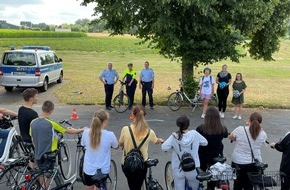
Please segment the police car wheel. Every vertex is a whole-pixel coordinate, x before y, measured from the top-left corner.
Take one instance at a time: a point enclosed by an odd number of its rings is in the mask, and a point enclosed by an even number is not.
[[[48,81],[46,78],[43,83],[43,86],[41,87],[40,88],[41,91],[43,92],[47,91],[48,87]]]
[[[13,89],[13,87],[9,87],[5,86],[5,88],[4,86],[5,90],[11,92]]]

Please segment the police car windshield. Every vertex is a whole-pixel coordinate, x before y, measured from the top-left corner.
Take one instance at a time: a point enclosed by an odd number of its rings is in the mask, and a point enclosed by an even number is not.
[[[3,63],[4,65],[19,66],[34,66],[36,65],[35,56],[33,53],[17,52],[6,52],[4,55]]]

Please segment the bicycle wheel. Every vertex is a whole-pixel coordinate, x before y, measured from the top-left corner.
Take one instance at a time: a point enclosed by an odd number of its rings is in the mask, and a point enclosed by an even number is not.
[[[173,92],[173,93],[169,95],[167,103],[167,107],[168,106],[170,110],[175,111],[179,110],[181,107],[183,100],[180,93],[177,92]]]
[[[174,187],[174,182],[172,174],[173,174],[172,170],[171,161],[168,161],[165,166],[165,181],[166,189],[168,190],[172,190],[176,189]]]
[[[83,169],[84,161],[85,150],[83,147],[83,149],[79,151],[78,156],[78,168],[77,166],[78,170],[77,172],[78,174],[77,181],[82,182],[83,182],[84,177],[84,173]]]
[[[71,167],[72,161],[70,157],[70,149],[67,143],[63,142],[62,141],[59,145],[59,155],[58,153],[59,159],[59,163],[61,174],[64,179],[68,179],[70,177],[71,173]]]
[[[107,177],[106,184],[107,190],[116,190],[117,182],[117,168],[116,164],[114,160],[111,160],[110,171],[108,179]]]
[[[54,189],[62,185],[62,181],[61,180],[59,175],[58,177],[57,171],[53,170],[49,170],[37,174],[33,176],[32,180],[27,184],[25,189],[28,190],[45,190]]]
[[[12,139],[12,145],[9,150],[9,158],[18,158],[22,156],[23,155],[23,151],[22,151],[20,143],[21,143],[17,138],[15,135]]]
[[[114,99],[113,101],[114,109],[117,111],[115,112],[121,113],[125,112],[129,107],[130,100],[128,95],[124,93],[122,93],[118,94]]]
[[[28,166],[28,162],[24,162],[20,161],[22,162],[12,163],[12,165],[11,166],[7,166],[7,169],[5,169],[1,172],[0,177],[0,184],[6,185],[7,189],[17,189],[18,186],[19,188],[19,184],[21,184],[24,180],[23,175],[27,172]]]

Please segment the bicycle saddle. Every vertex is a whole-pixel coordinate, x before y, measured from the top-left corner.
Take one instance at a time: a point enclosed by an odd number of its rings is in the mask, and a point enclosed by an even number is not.
[[[255,166],[262,169],[263,170],[265,170],[268,166],[268,164],[267,163],[259,162],[254,164],[256,165]]]
[[[97,173],[92,177],[92,180],[97,183],[100,183],[104,181],[108,176],[108,174],[103,174],[101,171],[101,169],[97,169]]]
[[[215,163],[219,163],[217,162],[222,163],[226,162],[226,158],[221,156],[219,156],[214,158],[213,157],[213,162]]]
[[[146,166],[149,167],[156,166],[158,163],[159,162],[158,159],[148,159],[146,162]]]
[[[212,174],[209,172],[205,172],[200,168],[196,168],[196,169],[198,176],[197,174],[196,179],[200,181],[201,182],[206,180],[210,180],[212,178]]]

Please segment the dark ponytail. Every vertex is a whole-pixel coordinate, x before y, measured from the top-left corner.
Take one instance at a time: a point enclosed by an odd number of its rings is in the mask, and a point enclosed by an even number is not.
[[[255,141],[258,136],[261,130],[261,125],[260,125],[262,122],[262,117],[260,113],[256,112],[255,112],[251,114],[249,119],[251,124],[250,123],[249,129],[251,136]]]
[[[179,129],[177,132],[178,136],[178,140],[181,140],[185,129],[186,130],[187,130],[190,124],[190,121],[186,115],[181,115],[183,116],[178,117],[176,121],[176,125],[180,128]]]

